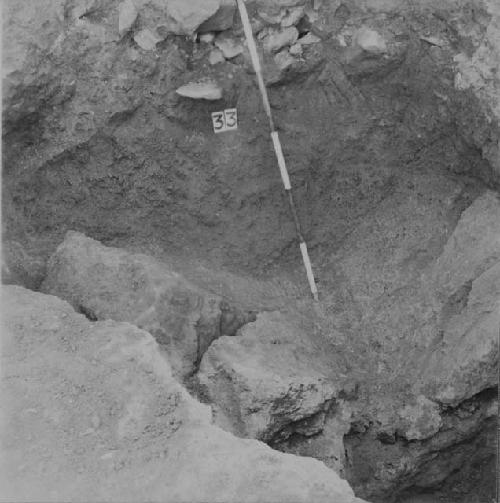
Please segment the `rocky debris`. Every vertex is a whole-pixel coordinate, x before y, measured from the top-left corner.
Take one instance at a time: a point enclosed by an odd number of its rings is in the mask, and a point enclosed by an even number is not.
[[[436,488],[445,486],[448,478],[462,469],[466,465],[487,466],[494,462],[494,450],[496,427],[496,415],[497,403],[492,399],[496,392],[464,402],[459,407],[441,411],[441,420],[434,406],[423,400],[401,410],[399,431],[379,429],[368,424],[364,433],[360,434],[352,430],[344,439],[345,446],[349,462],[346,476],[359,494],[369,499],[384,501],[399,501],[400,495],[405,492],[429,492]],[[473,501],[477,493],[476,481],[472,481],[471,493],[461,501]],[[430,435],[425,438],[410,440],[399,436],[399,432],[404,432],[408,437]],[[417,418],[409,417],[404,422],[402,416],[407,414],[417,413]],[[352,467],[356,465],[357,477],[353,477]],[[432,421],[430,425],[424,424],[428,420]],[[440,420],[442,425],[436,433]],[[468,473],[472,472],[469,466]]]
[[[268,29],[262,41],[264,49],[269,52],[278,52],[286,46],[293,45],[297,40],[299,35],[298,30],[294,27],[289,27],[281,30],[275,29]]]
[[[241,440],[211,424],[210,408],[196,401],[173,378],[169,364],[151,335],[129,324],[106,321],[93,323],[73,311],[69,304],[55,297],[12,286],[2,288],[2,411],[3,425],[2,432],[3,466],[1,472],[2,498],[11,501],[118,501],[215,502],[230,501],[253,502],[311,502],[364,503],[355,497],[347,482],[319,461],[280,453],[255,440]]]
[[[203,82],[191,82],[180,87],[175,92],[181,96],[186,97],[193,99],[202,99],[211,101],[218,100],[222,98],[223,94],[222,88],[215,82],[211,81],[205,81]]]
[[[225,36],[218,36],[215,40],[214,44],[222,53],[226,59],[232,59],[239,55],[243,53],[244,49],[243,45],[236,40],[232,38]]]
[[[355,43],[358,47],[367,52],[378,55],[387,52],[387,45],[385,40],[379,33],[374,30],[370,29],[366,27],[363,27],[357,31],[354,38]]]
[[[134,0],[124,0],[119,6],[119,33],[121,37],[126,33],[130,31],[134,25],[137,19],[139,13],[133,1]]]
[[[150,51],[155,49],[157,43],[161,41],[161,39],[157,37],[148,29],[144,29],[134,34],[134,40],[143,50]]]
[[[197,0],[187,2],[183,0],[169,0],[165,1],[157,0],[126,0],[119,5],[119,25],[120,35],[130,30],[139,15],[142,28],[148,30],[163,40],[170,33],[181,35],[192,36],[196,33],[205,33],[230,29],[233,23],[236,5],[234,0]]]
[[[216,14],[220,6],[220,0],[195,0],[187,2],[184,0],[141,0],[142,7],[139,9],[141,16],[141,21],[145,26],[153,31],[163,27],[164,33],[171,33],[179,35],[186,35],[190,36],[194,34],[202,24]],[[215,27],[211,29],[206,31],[214,31]]]
[[[147,255],[129,253],[121,249],[106,247],[96,241],[76,232],[68,232],[64,241],[49,260],[46,278],[42,286],[42,291],[56,295],[70,302],[75,308],[93,319],[112,319],[118,321],[127,321],[149,331],[166,350],[176,375],[186,376],[193,372],[203,354],[213,341],[221,335],[234,335],[237,329],[254,317],[228,305],[219,296],[208,293],[188,282],[182,277]]]
[[[236,338],[223,337],[213,343],[202,359],[198,378],[205,392],[215,405],[218,423],[236,435],[269,441],[286,439],[294,433],[309,437],[320,433],[324,427],[326,415],[334,405],[342,386],[329,380],[328,376],[331,371],[316,351],[294,323],[278,312],[259,313],[256,321],[243,327]]]

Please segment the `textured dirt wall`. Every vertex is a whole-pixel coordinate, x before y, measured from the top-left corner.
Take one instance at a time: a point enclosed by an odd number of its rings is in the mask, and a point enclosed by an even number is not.
[[[43,261],[68,228],[78,230],[109,243],[155,242],[170,252],[208,259],[211,263],[256,272],[279,262],[280,266],[297,263],[293,225],[289,218],[256,87],[246,53],[211,66],[208,61],[213,45],[167,31],[151,51],[141,48],[135,39],[139,29],[150,26],[156,2],[141,2],[138,25],[129,32],[119,33],[120,2],[87,1],[82,4],[60,0],[37,2],[6,2],[4,9],[4,142],[3,213],[6,259],[11,276],[36,287],[43,273]],[[406,173],[419,172],[476,177],[493,186],[498,180],[498,9],[493,1],[429,2],[353,1],[307,3],[304,16],[295,24],[302,36],[312,29],[329,39],[302,47],[302,54],[292,57],[287,46],[276,55],[263,51],[266,73],[272,81],[270,95],[309,242],[317,260],[328,250],[342,243],[353,227],[384,200]],[[256,32],[266,33],[291,4],[302,7],[305,2],[261,2],[249,4]],[[224,90],[223,99],[213,102],[183,98],[174,93],[180,85],[210,76]],[[231,106],[239,108],[239,131],[214,137],[209,112]],[[355,40],[360,29],[376,30],[387,48],[381,52],[360,50]],[[237,14],[227,36],[239,43],[243,39]]]

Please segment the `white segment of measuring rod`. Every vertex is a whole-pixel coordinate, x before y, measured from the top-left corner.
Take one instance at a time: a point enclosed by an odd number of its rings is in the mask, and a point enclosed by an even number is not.
[[[275,153],[277,158],[280,171],[285,190],[291,190],[291,185],[283,153],[281,144],[279,139],[278,132],[274,131],[270,133],[273,142]]]
[[[315,301],[318,301],[318,292],[309,256],[307,246],[305,242],[301,242],[300,247],[304,264],[306,269],[306,272],[311,292]]]
[[[238,7],[243,26],[248,48],[250,53],[252,62],[257,78],[258,86],[262,97],[263,105],[271,127],[271,136],[282,179],[285,189],[290,194],[290,201],[298,229],[298,233],[301,252],[311,292],[315,301],[318,301],[318,292],[306,244],[303,240],[300,230],[300,223],[298,223],[292,196],[291,185],[281,145],[277,131],[275,131],[274,124],[266,87],[263,79],[262,70],[250,22],[244,0],[237,0]]]

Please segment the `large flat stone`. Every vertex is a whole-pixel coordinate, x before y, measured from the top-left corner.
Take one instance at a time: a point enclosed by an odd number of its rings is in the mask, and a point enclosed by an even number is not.
[[[269,441],[283,440],[295,432],[307,436],[321,432],[325,423],[325,416],[335,403],[342,386],[329,378],[330,371],[323,357],[328,347],[314,347],[314,343],[297,328],[297,324],[277,312],[260,313],[256,321],[243,327],[236,338],[223,337],[214,343],[203,357],[198,376],[208,395],[216,405],[218,422],[237,435]]]

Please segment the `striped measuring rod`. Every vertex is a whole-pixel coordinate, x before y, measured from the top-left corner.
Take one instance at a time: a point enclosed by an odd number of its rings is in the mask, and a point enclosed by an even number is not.
[[[288,200],[295,225],[304,264],[311,293],[315,301],[318,301],[318,292],[311,263],[308,252],[307,245],[303,237],[301,226],[293,196],[292,189],[281,144],[278,133],[275,128],[267,91],[264,81],[260,61],[247,10],[245,5],[244,0],[237,0],[237,4],[242,22],[247,43],[262,99],[264,109],[269,121],[272,141],[284,187],[288,195]]]

